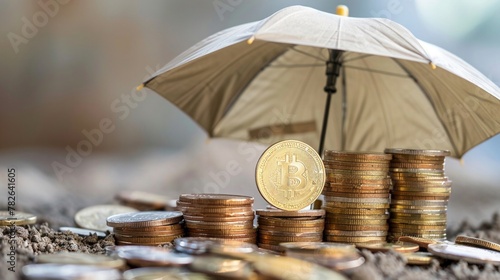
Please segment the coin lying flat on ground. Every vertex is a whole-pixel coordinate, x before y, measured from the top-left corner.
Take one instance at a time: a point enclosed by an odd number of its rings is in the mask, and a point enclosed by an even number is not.
[[[102,267],[115,268],[121,268],[125,266],[125,261],[121,259],[109,257],[109,256],[90,254],[86,253],[68,252],[62,252],[54,254],[44,254],[38,255],[36,259],[37,263],[43,263],[64,264],[85,265],[89,265]]]
[[[430,244],[428,247],[428,251],[437,256],[447,259],[456,260],[458,261],[463,260],[475,264],[485,264],[490,263],[496,265],[500,265],[500,252],[495,251],[486,249],[456,244],[451,244],[439,243],[437,244]]]
[[[432,253],[424,252],[413,252],[411,253],[404,253],[403,256],[407,261],[407,264],[414,265],[430,265],[435,258],[433,257]]]
[[[284,210],[292,211],[302,209],[314,203],[321,193],[323,189],[325,181],[325,169],[321,158],[313,148],[303,142],[294,140],[285,140],[271,145],[261,156],[257,163],[256,170],[256,182],[258,190],[266,201],[274,207]]]
[[[10,211],[0,211],[0,226],[24,225],[28,225],[36,223],[37,217],[34,215],[28,213],[18,212],[14,212],[12,216]]]
[[[342,243],[318,242],[291,242],[289,243],[281,243],[280,246],[285,248],[285,255],[288,256],[308,261],[328,267],[337,270],[337,271],[342,270],[342,271],[352,269],[361,265],[365,262],[364,258],[359,254],[354,245],[350,244]]]
[[[79,228],[73,227],[61,227],[60,226],[59,231],[64,232],[68,231],[83,237],[91,235],[97,235],[97,237],[102,238],[106,237],[106,233],[105,232],[88,229]]]
[[[500,253],[500,244],[490,241],[478,238],[470,237],[462,235],[456,236],[455,243],[469,246],[473,246],[491,250],[499,251]]]
[[[107,250],[109,255],[119,257],[126,260],[129,265],[138,267],[167,266],[180,266],[189,264],[193,261],[193,257],[189,255],[181,253],[177,253],[165,248],[148,246],[116,246]]]
[[[82,279],[105,280],[116,280],[121,279],[121,274],[119,270],[112,268],[103,267],[87,265],[54,264],[30,264],[23,266],[22,273],[25,279],[32,280],[43,280],[47,279],[56,280],[73,280]]]
[[[171,198],[157,194],[147,192],[139,191],[126,190],[118,193],[115,197],[121,204],[127,206],[143,211],[166,210],[166,208],[170,207]]]
[[[142,268],[136,268],[128,270],[123,273],[123,280],[159,280],[168,279],[197,280],[210,280],[209,276],[199,273],[192,272],[186,269],[178,268],[152,267],[146,267]]]
[[[76,213],[74,218],[75,222],[79,227],[83,228],[97,230],[102,231],[111,230],[106,224],[106,219],[110,216],[117,214],[126,213],[137,212],[137,210],[133,208],[125,206],[117,205],[95,205],[80,210]]]
[[[366,243],[356,244],[357,249],[365,249],[369,250],[373,252],[386,252],[392,250],[393,250],[400,253],[406,253],[415,252],[419,250],[419,245],[413,243],[403,242],[388,243],[384,242],[374,242],[370,243]]]

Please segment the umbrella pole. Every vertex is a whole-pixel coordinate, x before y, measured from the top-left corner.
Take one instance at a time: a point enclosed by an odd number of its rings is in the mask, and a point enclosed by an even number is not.
[[[321,134],[320,139],[320,143],[318,153],[320,156],[323,154],[324,144],[327,129],[330,107],[332,94],[337,93],[336,82],[339,75],[341,66],[341,62],[340,58],[343,51],[337,50],[333,50],[329,49],[329,58],[326,62],[326,72],[327,80],[324,89],[327,95],[325,106],[324,115]]]

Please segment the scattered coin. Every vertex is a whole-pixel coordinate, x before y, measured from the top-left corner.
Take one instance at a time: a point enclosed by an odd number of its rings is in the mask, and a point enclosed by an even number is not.
[[[137,210],[133,208],[125,206],[117,205],[97,205],[95,206],[91,206],[80,210],[76,213],[74,218],[75,222],[79,227],[101,231],[111,230],[106,224],[106,219],[110,216],[123,213],[137,212]]]
[[[455,243],[465,245],[478,247],[491,250],[498,251],[500,252],[500,244],[490,241],[478,238],[471,237],[462,235],[456,236]]]
[[[145,267],[141,268],[136,268],[128,270],[123,273],[123,280],[161,280],[166,279],[179,280],[210,280],[209,276],[199,273],[192,272],[186,269],[181,268],[149,267]]]
[[[257,247],[253,244],[248,243],[237,240],[233,240],[220,238],[196,237],[186,237],[184,238],[179,238],[174,241],[175,249],[180,252],[184,253],[197,255],[202,254],[208,253],[209,251],[217,253],[226,252],[249,253],[257,250]]]
[[[433,239],[424,238],[411,236],[401,236],[396,240],[399,242],[407,242],[416,244],[420,247],[426,249],[427,249],[428,245],[438,243],[438,241]]]
[[[34,215],[27,213],[20,212],[16,211],[12,216],[10,211],[0,211],[0,226],[24,225],[28,225],[36,223],[37,217]]]
[[[424,252],[414,252],[412,253],[404,253],[403,256],[407,261],[407,264],[412,265],[430,265],[435,258],[433,257],[432,253]]]
[[[114,248],[114,254],[119,257],[126,260],[129,265],[138,267],[165,266],[180,266],[189,264],[193,261],[193,257],[189,255],[181,253],[175,253],[168,249],[159,247],[143,246],[115,246],[118,248]]]
[[[268,279],[284,280],[295,279],[319,279],[342,280],[347,279],[346,277],[339,273],[325,267],[306,261],[289,257],[278,257],[262,256],[254,261],[253,265],[256,271]]]
[[[256,183],[259,191],[265,200],[270,204],[280,209],[291,211],[302,209],[312,204],[321,195],[325,182],[325,169],[321,158],[313,148],[303,142],[294,140],[286,140],[274,144],[264,151],[257,164],[256,171]]]
[[[124,190],[126,191],[121,191],[114,197],[118,200],[120,204],[137,209],[138,210],[144,211],[173,210],[171,209],[165,209],[170,207],[171,201],[172,199],[166,196],[161,195],[147,192],[130,190]]]
[[[359,249],[365,249],[369,250],[373,252],[386,252],[392,250],[393,250],[400,253],[404,253],[415,252],[419,250],[419,245],[413,243],[403,242],[388,243],[384,242],[374,242],[370,243],[360,243],[355,245]]]
[[[246,261],[238,259],[229,258],[212,256],[202,256],[194,259],[194,260],[190,265],[190,269],[194,271],[204,273],[214,277],[217,279],[251,279],[254,274],[253,270],[250,263]]]
[[[100,238],[104,238],[106,237],[106,233],[105,232],[88,229],[79,228],[73,227],[61,227],[60,226],[59,231],[64,232],[69,231],[80,236],[84,236],[95,235]]]
[[[98,266],[84,265],[56,264],[48,264],[29,264],[22,267],[22,273],[25,279],[34,280],[50,279],[53,280],[75,280],[84,279],[107,280],[116,280],[121,279],[121,274],[119,270],[112,268],[102,267]]]
[[[285,252],[286,256],[297,258],[315,263],[337,270],[347,270],[352,269],[361,265],[364,263],[364,259],[357,251],[354,245],[350,244],[342,243],[318,242],[291,242],[289,243],[281,243],[280,246],[285,248]]]
[[[430,244],[428,247],[428,251],[435,255],[446,259],[457,260],[463,260],[473,264],[485,264],[490,263],[494,265],[500,265],[500,252],[495,251],[487,249],[480,248],[463,245],[455,244],[437,243],[439,244]]]
[[[67,264],[82,265],[89,265],[102,267],[115,268],[119,269],[125,266],[125,261],[121,259],[109,257],[109,256],[90,254],[86,253],[68,252],[59,252],[61,253],[49,254],[42,254],[37,256],[36,259],[37,263]]]

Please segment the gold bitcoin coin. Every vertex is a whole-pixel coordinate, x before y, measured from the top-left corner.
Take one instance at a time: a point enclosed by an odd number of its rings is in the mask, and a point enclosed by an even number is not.
[[[313,148],[303,142],[294,140],[286,140],[274,144],[265,151],[260,158],[257,164],[256,171],[256,183],[259,191],[263,197],[268,203],[277,208],[290,211],[302,209],[311,204],[321,195],[325,182],[325,169],[321,158]]]

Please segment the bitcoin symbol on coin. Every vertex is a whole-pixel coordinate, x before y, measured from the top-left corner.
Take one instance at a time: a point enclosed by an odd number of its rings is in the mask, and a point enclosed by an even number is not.
[[[321,193],[325,182],[325,169],[321,158],[312,147],[300,141],[294,140],[286,140],[274,144],[267,149],[262,155],[259,160],[256,167],[256,182],[258,190],[266,201],[273,206],[283,210],[293,211],[302,209],[314,202]]]
[[[293,198],[297,192],[305,191],[307,184],[307,170],[303,162],[297,160],[297,156],[293,153],[290,161],[290,154],[286,154],[284,160],[279,160],[277,165],[281,167],[280,174],[281,172],[281,183],[276,187],[280,188],[280,186],[286,186],[284,190],[284,197],[289,198]]]

